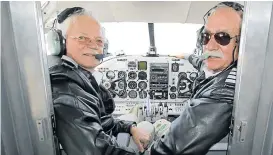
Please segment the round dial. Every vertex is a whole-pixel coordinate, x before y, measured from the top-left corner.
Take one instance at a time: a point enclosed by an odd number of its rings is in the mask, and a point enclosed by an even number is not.
[[[145,80],[147,77],[147,73],[143,71],[142,71],[138,73],[138,78],[141,80]]]
[[[126,85],[124,81],[120,81],[119,83],[118,81],[118,87],[121,89],[125,89]]]
[[[136,72],[132,71],[131,70],[128,74],[129,79],[135,79],[137,76]]]
[[[138,83],[138,87],[141,89],[146,89],[147,87],[147,83],[144,81],[142,81]]]
[[[130,92],[129,90],[128,96],[131,98],[136,98],[137,96],[137,92],[133,90],[131,90]]]
[[[135,81],[131,81],[128,83],[128,87],[131,89],[135,89],[137,87],[137,83]]]
[[[178,77],[184,76],[182,77],[187,77],[187,73],[183,72],[180,72],[178,75]]]
[[[156,81],[157,80],[157,76],[156,75],[152,75],[151,78],[151,80]]]
[[[176,94],[175,93],[171,93],[170,96],[171,99],[176,99]]]
[[[196,72],[192,72],[190,75],[190,78],[192,81],[195,80],[198,75]]]
[[[170,89],[171,92],[176,92],[176,87],[174,86],[173,85]]]
[[[114,79],[115,77],[115,73],[112,71],[107,71],[106,76],[108,79]]]
[[[111,87],[111,83],[107,81],[106,80],[103,84],[106,89],[110,89]]]
[[[126,72],[124,71],[119,71],[118,74],[118,78],[122,78],[125,77],[126,79]]]

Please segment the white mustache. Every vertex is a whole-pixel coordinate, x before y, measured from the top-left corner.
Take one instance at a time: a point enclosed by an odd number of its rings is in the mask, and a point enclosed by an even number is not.
[[[224,56],[222,52],[218,50],[216,51],[211,51],[207,50],[201,55],[201,59],[203,59],[204,60],[209,58],[210,57],[223,58]]]

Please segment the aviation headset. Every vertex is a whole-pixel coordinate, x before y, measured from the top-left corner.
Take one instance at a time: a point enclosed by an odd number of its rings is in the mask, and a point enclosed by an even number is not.
[[[201,53],[203,53],[203,41],[202,34],[204,31],[207,18],[211,15],[212,10],[213,10],[221,6],[227,6],[232,8],[236,11],[240,11],[244,12],[244,6],[238,3],[234,2],[222,2],[218,4],[212,8],[203,16],[204,24],[201,28],[200,27],[199,33],[197,37],[197,40],[196,47],[201,50]],[[234,58],[235,50],[238,45],[236,45],[235,46],[233,50],[233,61],[231,62],[234,62]],[[237,37],[234,39],[236,39],[236,43],[238,44],[239,43],[239,39],[241,38]]]
[[[196,45],[196,49],[197,49],[202,52],[200,53],[203,53],[202,36],[203,35],[201,35],[204,30],[205,26],[202,26],[197,32],[197,38]]]
[[[57,22],[60,24],[64,22],[68,17],[76,13],[78,13],[84,10],[84,8],[78,7],[74,7],[72,8],[68,8],[61,12],[54,21],[53,25],[49,32],[48,32],[46,36],[48,47],[48,49],[50,53],[50,55],[54,55],[59,56],[66,55],[66,40],[63,35],[61,30],[60,30],[55,27],[55,23]],[[95,57],[96,59],[101,60],[104,58],[108,51],[108,42],[106,39],[106,43],[104,45],[103,54],[96,54]]]

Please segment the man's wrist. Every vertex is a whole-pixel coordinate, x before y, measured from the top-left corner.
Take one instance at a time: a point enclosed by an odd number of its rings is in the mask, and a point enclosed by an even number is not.
[[[130,134],[132,134],[133,127],[134,128],[138,126],[136,124],[132,124],[130,127]]]

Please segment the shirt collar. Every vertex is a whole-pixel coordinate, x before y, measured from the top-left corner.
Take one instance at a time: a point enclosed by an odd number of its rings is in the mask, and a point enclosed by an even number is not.
[[[215,72],[211,70],[209,70],[204,64],[203,70],[205,74],[205,78],[209,78],[209,77],[218,75],[221,71]]]

